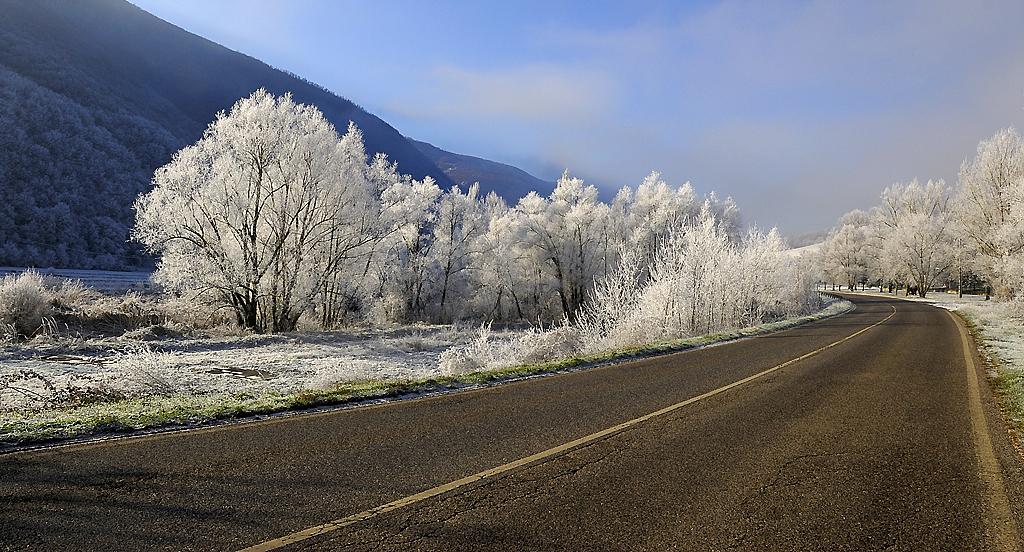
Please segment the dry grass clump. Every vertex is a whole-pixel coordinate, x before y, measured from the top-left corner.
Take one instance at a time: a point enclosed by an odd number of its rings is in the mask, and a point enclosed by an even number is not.
[[[220,334],[231,333],[231,321],[225,312],[212,309],[192,298],[169,295],[145,295],[132,290],[120,295],[107,294],[86,287],[79,281],[48,277],[33,271],[28,271],[21,274],[4,276],[0,281],[0,341],[7,343],[46,339],[105,337],[124,337],[137,340],[148,340],[172,338],[204,331]]]
[[[7,342],[34,336],[44,325],[44,320],[53,315],[54,307],[51,293],[44,278],[35,272],[28,272],[15,276],[4,276],[0,281],[0,337]]]

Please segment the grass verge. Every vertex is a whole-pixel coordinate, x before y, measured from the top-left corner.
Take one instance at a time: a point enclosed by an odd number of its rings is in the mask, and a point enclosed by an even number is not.
[[[597,354],[576,356],[549,362],[419,380],[398,380],[347,382],[329,388],[288,393],[202,395],[198,396],[159,396],[99,403],[69,408],[0,413],[0,450],[12,450],[27,446],[100,435],[126,434],[146,430],[185,428],[212,422],[235,420],[287,411],[302,410],[489,385],[539,375],[580,369],[679,352],[706,346],[779,331],[847,312],[853,308],[848,301],[834,301],[824,309],[811,315],[715,334],[660,342],[608,351]]]
[[[1009,428],[1020,453],[1021,451],[1019,438],[1024,431],[1024,367],[1015,366],[1002,357],[993,345],[993,337],[986,334],[983,328],[969,312],[957,311],[953,313],[961,318],[971,335],[981,358],[985,364],[987,378],[994,393],[997,404],[1005,422]]]

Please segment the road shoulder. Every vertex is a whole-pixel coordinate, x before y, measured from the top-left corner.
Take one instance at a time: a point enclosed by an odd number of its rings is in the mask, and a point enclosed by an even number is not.
[[[991,387],[980,382],[988,382],[977,346],[964,320],[951,311],[946,311],[956,326],[962,341],[969,393],[972,428],[974,433],[979,472],[987,492],[985,525],[992,549],[1001,551],[1018,550],[1021,544],[1019,529],[1024,511],[1021,507],[1024,476],[1019,455],[1000,411]],[[1010,495],[1013,495],[1015,507],[1011,506]]]

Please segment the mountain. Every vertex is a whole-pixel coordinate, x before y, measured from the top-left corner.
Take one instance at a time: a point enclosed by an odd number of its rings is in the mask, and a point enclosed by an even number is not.
[[[444,188],[452,184],[447,174],[390,125],[350,101],[312,83],[176,27],[122,0],[0,0],[0,265],[120,269],[147,265],[152,262],[135,244],[126,243],[133,220],[132,201],[147,188],[154,169],[168,162],[175,151],[197,140],[218,111],[228,109],[238,99],[261,87],[275,94],[292,93],[297,102],[316,105],[341,132],[351,119],[363,130],[368,152],[385,152],[403,171],[418,178],[430,175]]]
[[[415,147],[438,167],[445,172],[449,179],[465,188],[475,182],[479,182],[481,196],[493,191],[513,203],[533,190],[546,196],[554,189],[554,183],[542,180],[516,167],[476,157],[448,152],[431,144],[409,138],[409,140]]]

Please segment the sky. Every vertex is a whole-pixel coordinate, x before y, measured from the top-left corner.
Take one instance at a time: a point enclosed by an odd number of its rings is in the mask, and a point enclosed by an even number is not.
[[[654,169],[673,185],[690,181],[698,191],[735,197],[746,222],[792,235],[829,228],[843,212],[876,204],[881,189],[895,182],[941,178],[954,185],[959,165],[974,152],[978,141],[1007,126],[1024,127],[1024,2],[615,2],[260,0],[132,0],[138,6],[189,31],[312,80],[380,116],[404,134],[451,151],[513,164],[550,181],[566,169],[607,191],[638,183]]]

